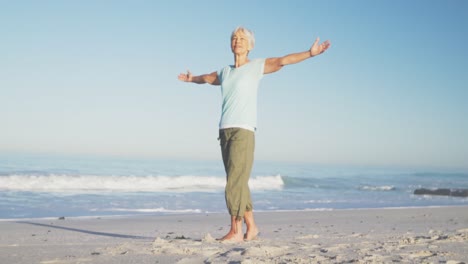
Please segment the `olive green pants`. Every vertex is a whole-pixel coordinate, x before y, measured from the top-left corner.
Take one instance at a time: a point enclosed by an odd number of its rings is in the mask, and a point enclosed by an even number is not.
[[[253,163],[254,157],[255,139],[254,132],[246,129],[236,128],[228,128],[219,130],[219,136],[224,166],[225,168],[227,181],[225,189],[225,196],[227,208],[231,216],[236,216],[237,219],[242,219],[246,211],[250,211],[253,209],[250,191],[248,184]]]

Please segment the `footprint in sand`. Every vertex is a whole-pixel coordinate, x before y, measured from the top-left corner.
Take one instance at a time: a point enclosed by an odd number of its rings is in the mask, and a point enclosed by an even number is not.
[[[220,252],[219,242],[216,241],[210,234],[206,234],[202,240],[196,241],[188,239],[180,239],[168,240],[159,238],[159,237],[155,239],[152,245],[152,253],[155,254],[180,255],[188,256],[207,257],[214,255]],[[190,262],[192,259],[188,258],[183,260]]]
[[[433,252],[429,251],[418,251],[420,252],[413,253],[409,255],[409,257],[414,259],[415,258],[426,258],[431,257],[437,255]]]
[[[260,246],[251,247],[244,250],[244,251],[240,254],[244,256],[255,257],[261,257],[265,256],[270,257],[274,257],[284,255],[287,248],[288,247],[280,247],[262,246],[258,245]]]

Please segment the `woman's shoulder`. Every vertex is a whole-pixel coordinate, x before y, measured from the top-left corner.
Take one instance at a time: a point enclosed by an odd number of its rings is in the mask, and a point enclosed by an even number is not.
[[[252,59],[251,62],[254,63],[261,63],[265,61],[267,59],[263,58],[254,58],[256,59]]]

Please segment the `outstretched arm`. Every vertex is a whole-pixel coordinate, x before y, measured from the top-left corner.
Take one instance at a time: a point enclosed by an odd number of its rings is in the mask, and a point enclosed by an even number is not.
[[[320,38],[317,38],[310,49],[310,50],[302,52],[290,54],[282,57],[270,58],[266,59],[264,73],[266,74],[275,72],[281,69],[283,66],[300,62],[312,57],[319,55],[326,51],[330,47],[331,43],[328,40],[320,44],[319,43]]]
[[[213,72],[209,74],[206,74],[197,76],[193,76],[190,71],[187,71],[187,74],[183,73],[179,74],[178,79],[185,82],[191,82],[195,83],[200,84],[208,83],[214,85],[220,85],[220,82],[218,78],[217,72]]]

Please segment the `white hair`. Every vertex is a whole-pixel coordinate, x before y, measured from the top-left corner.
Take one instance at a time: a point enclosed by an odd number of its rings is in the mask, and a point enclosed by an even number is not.
[[[248,39],[251,46],[253,48],[255,44],[255,40],[254,33],[250,30],[244,27],[240,26],[239,26],[232,32],[231,36],[231,40],[237,32],[240,31],[244,33]]]

